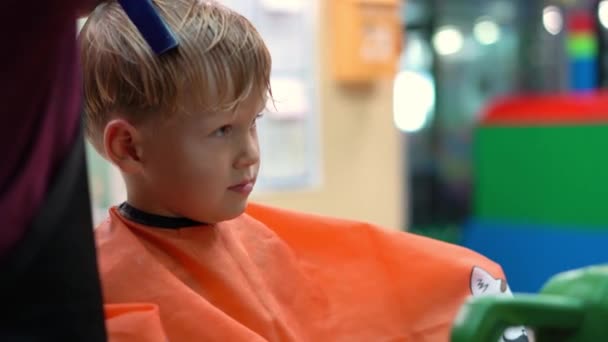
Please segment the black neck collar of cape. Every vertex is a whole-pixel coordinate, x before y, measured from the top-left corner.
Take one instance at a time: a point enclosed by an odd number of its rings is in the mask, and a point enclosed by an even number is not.
[[[180,217],[171,217],[153,214],[138,209],[125,202],[124,202],[117,208],[120,214],[127,219],[143,225],[155,228],[174,229],[186,228],[204,225],[208,225],[208,224],[199,222],[188,218]]]

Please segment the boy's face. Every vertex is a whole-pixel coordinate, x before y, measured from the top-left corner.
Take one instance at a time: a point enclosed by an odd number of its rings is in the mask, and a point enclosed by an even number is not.
[[[148,202],[143,206],[159,214],[185,217],[202,222],[213,223],[233,218],[241,214],[245,209],[248,197],[253,188],[259,169],[259,147],[256,129],[256,121],[265,104],[253,97],[240,105],[236,113],[229,112],[208,114],[200,114],[191,110],[191,114],[176,115],[160,124],[144,127],[142,134],[142,164],[140,184],[147,189],[143,193],[147,198],[139,198],[138,201]]]

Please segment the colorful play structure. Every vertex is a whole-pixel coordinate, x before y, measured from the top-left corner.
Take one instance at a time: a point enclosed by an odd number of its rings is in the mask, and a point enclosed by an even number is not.
[[[594,19],[590,12],[569,12],[566,41],[570,93],[515,96],[494,101],[484,110],[474,133],[473,152],[474,188],[472,217],[463,229],[461,244],[484,254],[502,265],[515,298],[472,298],[462,309],[454,323],[451,342],[497,341],[508,326],[526,326],[533,329],[537,342],[549,341],[578,342],[608,340],[608,327],[605,323],[608,309],[608,91],[598,91],[599,50]]]
[[[500,263],[508,276],[513,292],[537,292],[550,277],[560,272],[585,266],[608,262],[608,92],[551,95],[537,95],[507,98],[495,102],[486,109],[474,134],[474,205],[472,218],[464,227],[462,244],[482,253]]]

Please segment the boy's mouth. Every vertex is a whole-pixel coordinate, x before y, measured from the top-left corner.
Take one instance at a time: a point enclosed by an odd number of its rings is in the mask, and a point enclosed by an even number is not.
[[[245,195],[249,195],[252,191],[255,183],[255,179],[247,179],[242,182],[235,185],[230,186],[228,189],[237,193]]]

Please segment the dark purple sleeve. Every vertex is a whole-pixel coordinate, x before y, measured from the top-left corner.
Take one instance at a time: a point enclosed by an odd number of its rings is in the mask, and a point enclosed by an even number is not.
[[[2,42],[2,53],[0,57],[0,87],[2,115],[0,126],[0,150],[3,154],[0,165],[0,257],[19,241],[39,208],[54,174],[73,142],[80,122],[80,107],[81,95],[75,31],[76,8],[73,1],[66,0],[24,1],[9,0],[4,2],[0,22],[0,35]]]

